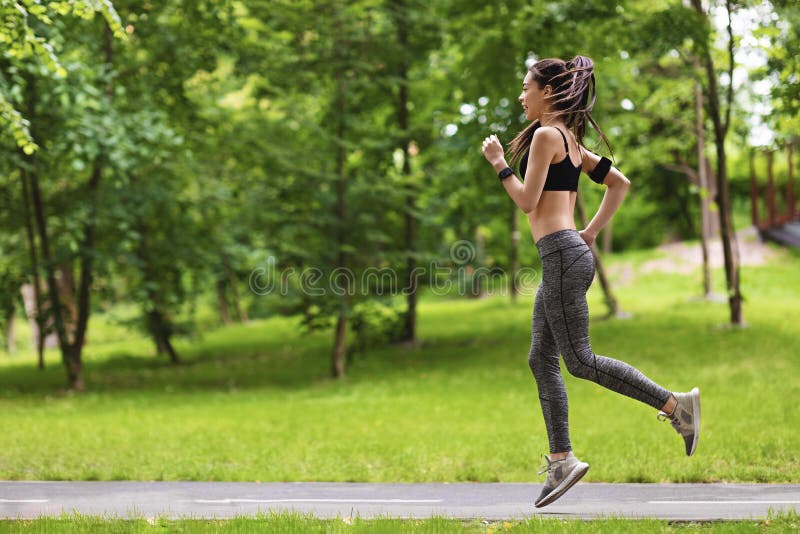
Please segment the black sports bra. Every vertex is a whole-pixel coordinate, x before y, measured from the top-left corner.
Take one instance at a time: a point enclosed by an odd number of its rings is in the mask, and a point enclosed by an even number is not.
[[[566,138],[561,130],[556,128],[559,132],[564,140],[566,155],[564,159],[558,163],[549,165],[548,171],[543,190],[572,191],[577,191],[578,182],[582,167],[582,162],[576,167],[573,166],[570,159],[568,146]],[[519,170],[520,176],[524,178],[527,167],[529,153],[529,149],[522,157]]]

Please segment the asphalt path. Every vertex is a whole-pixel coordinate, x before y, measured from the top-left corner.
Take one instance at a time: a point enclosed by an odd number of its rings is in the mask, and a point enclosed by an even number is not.
[[[229,518],[237,516],[252,516],[259,512],[292,510],[322,518],[372,518],[381,517],[424,518],[435,516],[458,519],[523,519],[534,516],[583,519],[607,517],[654,518],[673,520],[714,520],[757,519],[766,517],[769,510],[800,509],[800,485],[776,484],[635,484],[579,483],[557,501],[543,508],[535,508],[533,502],[540,492],[541,484],[519,483],[356,483],[310,482],[266,483],[234,482],[142,482],[0,481],[0,519],[25,519],[74,513],[121,518]]]

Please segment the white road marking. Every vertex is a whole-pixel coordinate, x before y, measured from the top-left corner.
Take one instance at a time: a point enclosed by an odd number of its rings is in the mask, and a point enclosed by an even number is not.
[[[50,501],[47,499],[4,499],[0,498],[0,503],[45,503]]]
[[[731,501],[690,501],[668,500],[662,501],[648,501],[648,504],[800,504],[800,500],[770,501],[751,500]]]
[[[414,500],[408,499],[319,499],[307,498],[305,499],[217,499],[213,500],[209,499],[195,499],[194,502],[199,503],[217,504],[218,503],[226,504],[233,503],[270,503],[293,502],[340,503],[439,503],[443,501],[442,499],[418,499]]]

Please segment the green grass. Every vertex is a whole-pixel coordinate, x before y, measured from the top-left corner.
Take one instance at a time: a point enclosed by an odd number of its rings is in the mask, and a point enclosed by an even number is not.
[[[590,521],[549,519],[533,517],[523,521],[509,521],[455,520],[440,516],[419,520],[405,520],[385,516],[368,520],[353,518],[322,519],[296,512],[276,513],[260,513],[254,517],[242,516],[227,520],[170,520],[162,517],[127,520],[105,518],[76,514],[25,521],[0,521],[0,532],[64,532],[75,533],[162,532],[167,529],[171,532],[302,533],[435,533],[460,532],[480,534],[523,533],[557,533],[562,534],[646,532],[651,533],[728,533],[795,532],[800,528],[800,516],[794,511],[771,513],[766,518],[754,521],[708,522],[673,522],[649,519],[626,519],[611,516]]]
[[[331,332],[301,333],[298,318],[276,318],[218,329],[177,345],[187,363],[174,367],[153,355],[150,342],[107,321],[102,315],[93,317],[85,354],[87,394],[64,392],[65,374],[56,351],[48,352],[46,370],[38,371],[28,350],[0,363],[0,480],[399,481],[535,482],[547,441],[534,380],[527,363],[533,295],[524,295],[515,304],[501,295],[482,300],[420,299],[417,331],[423,346],[412,350],[392,346],[356,356],[343,380],[330,379]],[[787,254],[769,266],[741,268],[746,329],[727,328],[727,304],[693,299],[700,289],[700,273],[690,276],[650,273],[615,291],[631,320],[601,320],[605,310],[598,282],[590,289],[591,341],[596,353],[627,361],[668,389],[682,391],[698,385],[703,393],[703,432],[697,455],[687,459],[679,436],[646,405],[571,376],[561,364],[570,398],[571,439],[577,456],[593,465],[585,481],[622,482],[800,482],[800,416],[796,407],[800,393],[797,306],[800,301],[800,256]],[[724,274],[714,270],[715,293],[724,293]],[[608,262],[629,261],[621,254]]]

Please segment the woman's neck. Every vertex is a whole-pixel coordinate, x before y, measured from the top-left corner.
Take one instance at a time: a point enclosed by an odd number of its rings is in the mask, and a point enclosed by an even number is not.
[[[561,126],[566,128],[566,126],[563,120],[557,118],[551,119],[541,119],[540,117],[539,122],[540,126]]]

